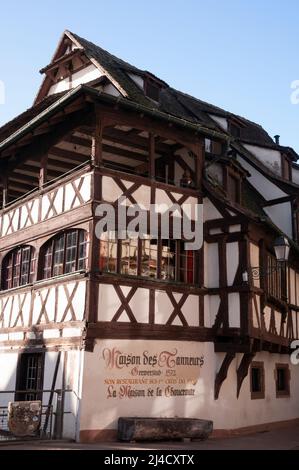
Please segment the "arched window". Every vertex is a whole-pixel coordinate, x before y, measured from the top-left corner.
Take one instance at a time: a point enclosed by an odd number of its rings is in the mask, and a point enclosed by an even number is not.
[[[87,234],[85,230],[75,229],[60,233],[50,240],[45,246],[42,252],[43,259],[42,264],[41,278],[46,279],[63,274],[70,273],[80,270],[84,270],[86,267],[87,251]]]
[[[7,254],[3,261],[2,268],[2,286],[1,286],[3,290],[9,289],[21,286],[28,284],[32,282],[35,269],[35,259],[33,259],[34,249],[30,246],[22,246],[13,250]]]

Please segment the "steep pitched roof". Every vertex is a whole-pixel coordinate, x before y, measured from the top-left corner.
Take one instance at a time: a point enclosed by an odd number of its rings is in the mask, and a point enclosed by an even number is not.
[[[182,92],[176,90],[165,83],[146,70],[142,70],[115,56],[102,48],[70,31],[65,31],[64,36],[73,42],[77,48],[81,49],[88,58],[116,85],[123,96],[137,104],[144,106],[153,110],[159,110],[172,116],[180,118],[195,124],[199,124],[216,131],[226,132],[209,115],[215,115],[229,120],[234,119],[240,123],[242,128],[241,141],[253,144],[262,145],[279,150],[287,149],[292,155],[295,160],[297,154],[289,148],[285,148],[277,145],[263,128],[259,125],[245,118],[229,112],[223,109]],[[131,73],[145,78],[150,76],[158,80],[162,85],[159,103],[150,99],[145,95],[144,90],[140,88],[130,76]],[[54,97],[47,97],[38,104],[43,110]],[[23,112],[16,120],[16,124],[26,117]],[[0,128],[0,142],[2,139],[2,133],[6,129]],[[31,112],[36,112],[39,108],[34,107]],[[62,38],[58,51],[63,43]],[[54,55],[53,62],[58,58]]]
[[[21,114],[17,116],[10,121],[4,124],[0,129],[0,142],[4,141],[8,137],[24,125],[29,121],[34,118],[52,104],[65,94],[68,92],[63,92],[57,94],[51,95],[47,97],[42,101],[35,105],[31,107]]]
[[[278,149],[280,148],[263,128],[262,126],[243,117],[230,112],[182,92],[174,89],[164,82],[164,86],[160,96],[160,100],[159,105],[146,97],[143,91],[129,76],[130,72],[144,77],[149,75],[158,78],[146,70],[142,70],[115,56],[91,42],[73,33],[68,31],[68,35],[76,40],[84,50],[89,57],[95,59],[119,84],[129,98],[139,103],[153,108],[157,107],[162,111],[172,115],[198,123],[204,124],[211,128],[220,128],[210,117],[211,114],[229,119],[236,118],[242,125],[242,131],[241,140]]]

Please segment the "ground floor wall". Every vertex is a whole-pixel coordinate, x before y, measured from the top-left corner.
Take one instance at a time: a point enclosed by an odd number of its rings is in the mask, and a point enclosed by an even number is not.
[[[97,340],[93,352],[85,352],[80,423],[80,440],[106,439],[116,437],[117,422],[119,417],[137,416],[142,417],[184,417],[208,419],[213,421],[215,430],[231,430],[270,423],[274,423],[299,418],[299,367],[290,365],[289,356],[262,352],[256,354],[253,360],[264,363],[265,396],[261,399],[252,399],[250,387],[250,374],[244,380],[239,397],[237,399],[237,370],[243,355],[237,354],[230,366],[226,380],[223,382],[218,399],[214,400],[214,388],[215,378],[224,358],[224,353],[215,353],[213,343],[163,341],[125,340]],[[275,367],[277,363],[282,364],[289,364],[291,377],[289,397],[276,398]]]
[[[43,388],[42,399],[43,411],[45,416],[48,404],[52,404],[51,423],[51,430],[49,425],[47,430],[53,434],[57,425],[56,419],[57,411],[61,405],[59,402],[62,396],[63,402],[62,437],[70,439],[74,439],[78,438],[79,428],[79,424],[82,372],[84,355],[82,350],[77,349],[60,351],[44,351],[42,390]],[[17,376],[18,364],[21,354],[26,354],[26,350],[11,352],[0,352],[0,414],[4,414],[9,402],[14,402],[16,398]],[[53,391],[53,396],[51,400],[51,391]],[[62,389],[65,393],[59,393]]]
[[[299,366],[291,365],[290,356],[260,352],[255,355],[254,360],[264,365],[265,398],[251,398],[250,373],[245,378],[237,399],[237,371],[242,359],[243,354],[237,354],[231,363],[226,378],[222,384],[218,399],[214,398],[215,378],[226,354],[214,352],[214,344],[210,342],[167,341],[151,340],[96,340],[93,352],[76,349],[63,351],[51,351],[44,351],[43,407],[47,406],[50,399],[50,389],[55,390],[53,398],[53,428],[55,424],[55,413],[59,404],[57,390],[64,389],[63,437],[85,441],[116,438],[118,417],[184,417],[208,419],[213,421],[215,430],[225,432],[247,428],[299,419]],[[7,408],[8,403],[15,400],[17,368],[20,355],[25,351],[7,352],[0,352],[0,410]],[[277,398],[275,376],[276,364],[288,364],[290,372],[290,396]],[[54,381],[56,368],[57,376]]]

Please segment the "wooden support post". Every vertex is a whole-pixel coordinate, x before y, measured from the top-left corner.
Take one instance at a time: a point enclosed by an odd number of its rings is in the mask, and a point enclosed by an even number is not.
[[[3,175],[2,179],[3,185],[2,203],[2,207],[5,208],[8,203],[8,179],[7,175]]]
[[[227,352],[225,356],[221,365],[220,369],[216,375],[215,382],[214,396],[215,400],[217,400],[219,396],[220,389],[224,380],[226,379],[229,367],[231,363],[235,356],[235,352]]]
[[[150,179],[154,179],[155,177],[155,135],[151,133],[149,135],[149,177]]]
[[[96,106],[95,109],[95,126],[94,133],[92,137],[92,145],[91,154],[92,162],[95,167],[99,167],[101,166],[103,162],[102,150],[103,127],[103,120],[98,106]]]
[[[242,384],[244,380],[248,373],[249,367],[255,355],[255,353],[245,353],[243,356],[237,371],[237,399],[239,396]]]
[[[47,173],[48,159],[48,155],[47,153],[41,157],[41,166],[39,176],[39,189],[42,189],[46,183],[47,181]]]
[[[202,185],[203,175],[203,169],[205,157],[205,143],[204,139],[201,139],[198,144],[197,147],[195,154],[195,179],[194,183],[196,188],[200,189]]]

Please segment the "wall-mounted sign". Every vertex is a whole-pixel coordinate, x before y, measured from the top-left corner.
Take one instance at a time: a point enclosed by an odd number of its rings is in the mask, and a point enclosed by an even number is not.
[[[179,397],[194,396],[196,392],[196,385],[200,376],[200,371],[204,364],[204,355],[194,355],[194,348],[190,348],[190,351],[182,348],[179,343],[176,347],[167,347],[167,342],[148,341],[142,342],[131,341],[121,346],[105,347],[101,349],[101,355],[100,360],[103,361],[104,373],[103,379],[106,390],[106,399],[123,399],[146,398],[164,397],[168,398],[175,397]]]

